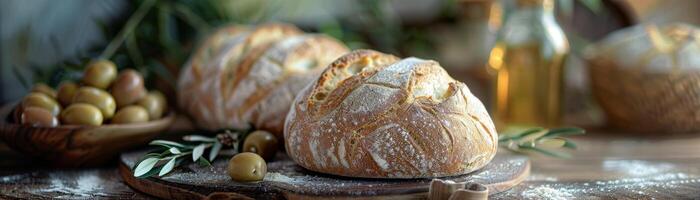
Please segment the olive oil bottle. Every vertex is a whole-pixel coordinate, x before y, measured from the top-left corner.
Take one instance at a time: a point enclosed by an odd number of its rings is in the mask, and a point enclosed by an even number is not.
[[[499,31],[495,45],[490,54],[488,64],[494,75],[493,103],[492,113],[498,129],[502,131],[513,128],[528,126],[553,127],[558,126],[562,117],[562,109],[563,69],[566,58],[569,53],[569,45],[564,33],[556,21],[553,12],[553,0],[517,0],[517,8],[507,19],[505,24]]]

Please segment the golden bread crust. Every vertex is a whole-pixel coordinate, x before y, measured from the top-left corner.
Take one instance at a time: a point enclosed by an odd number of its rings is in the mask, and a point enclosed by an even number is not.
[[[303,167],[313,171],[351,177],[382,178],[420,178],[450,176],[468,173],[485,166],[495,155],[497,147],[497,133],[485,108],[463,83],[453,80],[437,62],[412,58],[403,59],[369,50],[360,50],[349,53],[332,63],[315,82],[308,85],[296,98],[285,122],[285,146],[290,157]]]
[[[255,128],[271,131],[281,137],[285,116],[294,95],[306,84],[318,75],[323,67],[336,58],[349,50],[344,45],[336,40],[325,36],[304,34],[293,26],[282,24],[267,24],[253,28],[234,26],[221,29],[204,42],[184,68],[178,81],[180,107],[188,113],[200,128],[214,130],[229,128],[246,129],[252,124]],[[309,63],[300,68],[296,65],[302,61]]]

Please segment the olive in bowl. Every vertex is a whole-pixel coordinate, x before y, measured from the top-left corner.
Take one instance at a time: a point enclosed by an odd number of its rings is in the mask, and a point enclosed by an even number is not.
[[[113,117],[116,110],[116,103],[114,99],[110,94],[103,90],[93,87],[81,87],[76,93],[73,98],[72,102],[73,104],[80,103],[85,103],[90,104],[98,108],[101,112],[105,120],[106,119],[110,119]]]
[[[22,124],[27,125],[39,127],[55,127],[59,125],[58,120],[56,116],[52,115],[52,113],[45,109],[37,107],[28,107],[23,109],[20,120]]]
[[[149,119],[152,120],[160,119],[167,110],[167,101],[165,97],[161,92],[157,91],[150,91],[147,95],[137,102],[137,104],[145,108],[149,115]]]
[[[131,105],[120,109],[116,113],[114,117],[112,118],[111,123],[114,124],[120,124],[141,123],[147,122],[149,121],[149,117],[148,113],[146,109],[140,106],[135,105]]]
[[[140,73],[136,71],[131,69],[127,69],[122,71],[119,75],[116,80],[113,84],[111,88],[111,93],[115,100],[118,107],[123,107],[134,103],[141,99],[146,95],[147,91],[144,85],[144,80]]]
[[[79,88],[78,84],[77,84],[73,82],[62,82],[59,86],[58,88],[57,99],[60,104],[61,102],[61,105],[66,106],[70,105],[74,96],[77,92]]]
[[[33,88],[32,87],[31,92],[43,93],[47,95],[52,98],[56,98],[57,94],[56,91],[49,86],[43,83],[37,83],[39,84],[35,84]]]
[[[48,111],[54,116],[57,116],[61,111],[61,107],[58,102],[57,103],[54,99],[43,93],[32,92],[23,99],[21,103],[22,108],[35,107],[46,109]]]
[[[93,105],[85,103],[74,103],[64,110],[61,114],[61,122],[65,124],[74,125],[85,125],[98,126],[102,124],[104,119],[102,113],[98,108]]]
[[[82,82],[86,85],[101,89],[107,89],[116,78],[117,76],[117,70],[116,65],[112,62],[108,60],[96,60],[91,62],[90,62],[84,72]]]

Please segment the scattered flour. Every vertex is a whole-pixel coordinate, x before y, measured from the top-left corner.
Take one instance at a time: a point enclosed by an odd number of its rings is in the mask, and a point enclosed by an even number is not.
[[[541,175],[537,174],[533,174],[533,175],[528,176],[527,181],[541,181],[554,182],[558,181],[558,178],[554,177]]]
[[[266,181],[278,182],[289,183],[295,183],[304,181],[303,177],[301,178],[292,178],[283,174],[275,172],[270,172],[272,173],[267,173],[264,179]]]
[[[41,189],[37,192],[42,193],[58,193],[53,198],[62,199],[72,199],[78,197],[84,197],[107,196],[106,194],[97,192],[103,190],[104,180],[92,173],[86,173],[88,172],[78,174],[78,178],[74,181],[63,177],[60,177],[54,174],[51,174],[50,183],[48,188]]]
[[[673,164],[667,163],[652,163],[647,161],[637,160],[605,160],[602,165],[603,169],[607,171],[613,171],[625,174],[636,177],[645,176],[662,173],[671,171],[676,168]]]
[[[543,185],[529,190],[524,191],[522,194],[523,197],[527,199],[550,200],[563,200],[572,199],[574,196],[569,192],[565,190],[557,189],[555,189],[547,185]]]
[[[700,185],[700,177],[694,175],[683,173],[661,173],[642,177],[595,181],[588,182],[560,183],[535,183],[548,177],[532,178],[527,179],[536,182],[531,185],[520,189],[516,187],[509,191],[505,192],[504,196],[519,196],[525,199],[549,199],[553,200],[560,199],[603,199],[623,196],[632,199],[647,199],[652,196],[659,196],[657,195],[669,196],[682,195],[679,197],[687,197],[688,193],[684,193],[687,189],[696,188]]]

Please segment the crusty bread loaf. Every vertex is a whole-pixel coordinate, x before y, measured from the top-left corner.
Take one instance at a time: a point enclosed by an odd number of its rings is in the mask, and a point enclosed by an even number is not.
[[[320,35],[303,34],[293,26],[280,24],[269,24],[254,28],[239,26],[223,28],[208,39],[196,52],[185,67],[179,79],[179,101],[181,108],[185,110],[201,128],[212,130],[230,128],[247,129],[252,124],[257,129],[267,130],[277,134],[281,139],[285,116],[296,93],[319,74],[326,65],[349,50],[335,39]]]
[[[358,50],[343,56],[331,64],[316,81],[309,84],[296,98],[288,114],[285,125],[285,146],[290,157],[300,165],[309,170],[349,177],[384,178],[417,178],[451,176],[469,173],[486,165],[495,155],[497,148],[497,133],[487,111],[479,99],[472,95],[466,85],[451,78],[437,62],[413,58],[403,59],[369,50]]]
[[[642,24],[616,31],[597,43],[588,47],[584,55],[588,63],[592,93],[607,116],[607,122],[616,127],[636,134],[697,133],[700,129],[700,80],[700,28],[692,25],[680,23],[673,23],[658,26],[653,24]]]

